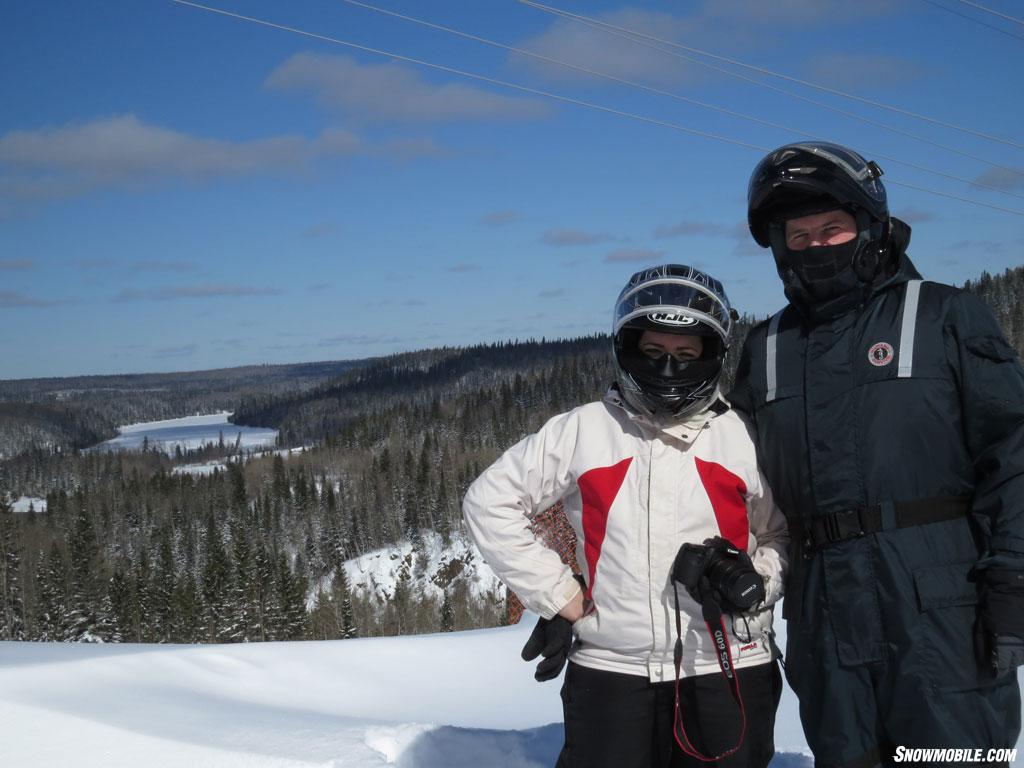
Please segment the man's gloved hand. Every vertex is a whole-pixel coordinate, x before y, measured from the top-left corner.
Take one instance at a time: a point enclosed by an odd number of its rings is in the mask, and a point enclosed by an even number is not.
[[[1014,671],[1020,666],[1024,664],[1024,639],[1013,636],[994,636],[992,644],[992,664],[997,676],[1002,676]]]
[[[1024,663],[1024,571],[1004,569],[988,569],[979,574],[982,585],[978,627],[976,643],[983,665],[991,669],[996,676],[1006,675]]]
[[[521,654],[524,661],[532,661],[539,655],[544,658],[537,665],[534,677],[539,683],[558,677],[566,663],[573,639],[572,625],[566,618],[557,615],[551,619],[539,618],[537,623]]]

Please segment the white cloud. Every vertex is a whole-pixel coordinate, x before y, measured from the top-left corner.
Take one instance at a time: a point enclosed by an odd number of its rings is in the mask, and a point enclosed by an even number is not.
[[[218,177],[293,170],[306,167],[314,160],[355,154],[363,149],[360,139],[350,131],[330,129],[311,139],[300,136],[280,136],[241,142],[199,137],[144,122],[132,114],[32,131],[16,130],[0,136],[0,166],[10,173],[0,186],[0,194],[21,201],[53,199],[77,195],[102,186],[133,186],[165,179],[203,180]]]
[[[616,28],[610,32],[579,20],[555,18],[544,32],[516,43],[518,48],[623,79],[653,85],[693,85],[722,77],[707,67],[687,60],[696,54],[682,46],[714,53],[731,52],[734,57],[749,59],[751,50],[775,46],[777,37],[773,32],[780,27],[808,27],[833,23],[850,15],[845,0],[780,0],[768,3],[763,0],[704,0],[703,4],[687,16],[629,7],[598,14],[580,10],[580,15]],[[551,81],[609,85],[609,80],[518,54],[511,54],[510,63],[515,67],[530,70]],[[864,17],[895,12],[903,0],[862,0],[857,7],[858,17]],[[628,32],[640,33],[636,40],[630,39]]]
[[[1013,191],[1019,189],[1024,189],[1024,168],[1020,169],[1000,168],[990,168],[978,175],[975,180],[979,184],[994,187],[1006,191]]]
[[[687,236],[727,236],[732,234],[733,230],[727,227],[711,222],[685,220],[672,225],[661,226],[656,229],[654,236],[659,239]]]
[[[34,268],[34,262],[29,259],[0,259],[0,271],[7,270],[28,270]]]
[[[185,272],[198,271],[201,265],[197,262],[189,261],[157,260],[140,260],[133,262],[132,267],[139,271],[158,271]]]
[[[42,299],[24,294],[19,292],[5,291],[0,291],[0,310],[5,309],[40,308],[50,307],[65,303],[58,300]]]
[[[510,209],[495,211],[481,216],[477,223],[486,226],[499,226],[520,221],[523,217],[519,211]]]
[[[661,261],[667,252],[663,250],[645,249],[619,249],[609,252],[604,259],[605,262],[629,262],[636,261],[647,262],[653,264]]]
[[[262,288],[244,285],[228,284],[194,284],[196,285],[174,286],[143,290],[129,289],[123,289],[112,299],[119,302],[147,300],[166,301],[170,300],[204,298],[228,298],[273,295],[279,295],[282,291],[276,288]]]
[[[312,93],[321,106],[342,110],[348,115],[364,119],[407,122],[445,122],[470,119],[528,119],[541,117],[548,112],[544,103],[533,100],[510,97],[460,82],[436,84],[427,81],[412,67],[399,63],[361,64],[350,57],[323,54],[301,53],[293,56],[274,70],[266,80],[266,85],[271,88]]]
[[[518,43],[516,47],[554,59],[623,79],[664,84],[688,82],[703,77],[704,70],[627,39],[570,19],[556,19],[546,31]],[[694,33],[698,26],[694,21],[665,13],[627,8],[594,16],[598,20],[615,26],[674,41],[678,41]],[[513,53],[510,61],[515,67],[527,69],[541,75],[546,79],[561,82],[583,82],[599,84],[603,81],[579,71]]]
[[[889,87],[918,80],[927,75],[929,71],[920,64],[903,57],[879,54],[830,52],[813,58],[806,65],[806,77],[815,82],[841,89],[862,88],[884,83]]]
[[[573,229],[553,229],[547,231],[542,235],[541,240],[545,244],[557,247],[577,246],[598,244],[612,241],[616,241],[620,239],[606,233],[591,232]]]
[[[198,344],[190,344],[186,345],[165,347],[155,349],[151,356],[159,358],[178,357],[188,357],[194,355],[198,348]]]
[[[935,220],[935,216],[931,212],[911,206],[897,211],[892,211],[893,215],[909,224]]]

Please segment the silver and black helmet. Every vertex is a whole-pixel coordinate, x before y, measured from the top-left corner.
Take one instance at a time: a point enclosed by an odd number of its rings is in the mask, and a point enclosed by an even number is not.
[[[704,272],[688,266],[669,264],[649,268],[634,274],[619,295],[615,307],[612,332],[616,377],[622,396],[631,407],[642,414],[665,417],[684,418],[707,407],[715,396],[729,342],[733,313],[721,283]],[[698,359],[680,361],[667,354],[657,358],[648,357],[640,349],[640,340],[645,330],[702,336],[703,351]]]

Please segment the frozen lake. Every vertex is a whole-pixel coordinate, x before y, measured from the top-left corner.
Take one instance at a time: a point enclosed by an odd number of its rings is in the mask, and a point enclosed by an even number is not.
[[[231,412],[221,413],[126,425],[119,428],[119,436],[93,447],[88,450],[139,450],[147,438],[149,446],[173,455],[176,446],[180,446],[183,451],[200,448],[210,442],[217,443],[222,432],[226,445],[233,445],[240,435],[242,448],[250,451],[273,447],[276,443],[278,429],[232,425],[228,422]]]

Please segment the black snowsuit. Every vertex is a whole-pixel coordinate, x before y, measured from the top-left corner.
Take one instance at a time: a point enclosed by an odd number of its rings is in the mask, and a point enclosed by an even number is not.
[[[1013,747],[1020,731],[1020,694],[1015,673],[998,679],[976,657],[974,633],[980,593],[977,574],[987,568],[1024,569],[1024,372],[989,309],[975,296],[950,286],[924,281],[904,254],[894,275],[876,286],[862,304],[835,318],[814,320],[793,304],[751,330],[741,356],[736,387],[728,399],[755,421],[764,472],[790,525],[791,553],[784,609],[787,626],[786,676],[799,698],[802,724],[818,766],[864,767],[891,763],[894,747]]]

